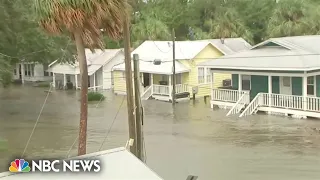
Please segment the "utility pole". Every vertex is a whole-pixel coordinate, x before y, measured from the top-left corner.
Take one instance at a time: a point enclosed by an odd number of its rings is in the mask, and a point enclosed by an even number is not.
[[[176,99],[176,81],[175,81],[176,79],[175,74],[176,76],[175,69],[175,31],[176,30],[172,29],[172,33],[173,49],[173,69],[172,82],[173,86],[172,91],[172,105],[175,105]]]
[[[130,152],[136,155],[136,132],[134,112],[134,111],[133,88],[131,60],[130,40],[129,21],[129,16],[125,17],[124,26],[124,41],[125,61],[125,68],[126,84],[127,104],[129,132],[129,139],[133,139],[134,141],[132,146],[130,146]]]
[[[140,84],[140,77],[139,62],[139,58],[138,54],[133,54],[134,68],[134,81],[135,103],[136,107],[135,105],[136,127],[136,139],[137,153],[137,157],[143,162],[144,162],[143,155],[143,145],[142,138],[143,140],[142,127],[142,108],[141,103]]]

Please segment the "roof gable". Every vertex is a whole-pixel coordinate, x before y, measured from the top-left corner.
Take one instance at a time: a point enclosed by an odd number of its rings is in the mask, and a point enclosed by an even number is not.
[[[284,43],[282,43],[273,39],[269,39],[254,46],[249,50],[252,50],[257,49],[265,47],[277,47],[277,48],[281,47],[285,49],[291,50],[293,48]]]

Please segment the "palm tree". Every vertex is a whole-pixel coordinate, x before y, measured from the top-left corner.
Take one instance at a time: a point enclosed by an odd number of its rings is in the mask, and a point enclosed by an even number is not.
[[[248,27],[246,27],[244,20],[240,18],[238,13],[235,9],[231,8],[220,8],[215,14],[214,18],[206,20],[204,23],[204,27],[207,27],[211,36],[215,38],[232,38],[241,37],[248,41],[248,42],[252,42],[253,38],[253,36]]]
[[[311,13],[316,12],[315,7],[311,5],[309,1],[297,0],[282,0],[278,2],[276,7],[268,23],[267,33],[269,37],[295,36],[297,35],[312,34],[312,28],[308,27],[312,24],[309,23],[314,20],[310,18],[314,17]],[[316,23],[319,19],[315,19]]]
[[[79,138],[78,155],[82,155],[86,153],[87,110],[88,111],[87,103],[88,101],[87,97],[88,89],[88,74],[86,57],[85,52],[85,47],[89,47],[93,52],[96,47],[104,49],[103,38],[103,33],[113,39],[118,39],[122,36],[122,32],[125,18],[127,15],[127,10],[129,6],[125,1],[121,0],[39,0],[35,0],[35,8],[40,26],[50,34],[59,35],[65,33],[70,34],[71,37],[75,42],[80,70],[81,80],[81,95],[80,118],[80,127]]]

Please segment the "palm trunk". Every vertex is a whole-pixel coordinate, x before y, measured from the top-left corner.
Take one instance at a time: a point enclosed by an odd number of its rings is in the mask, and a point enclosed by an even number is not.
[[[77,31],[74,33],[77,50],[78,60],[80,69],[81,85],[81,96],[80,115],[80,119],[79,136],[78,155],[82,155],[86,154],[86,149],[87,129],[87,124],[88,108],[87,103],[88,105],[88,97],[87,99],[88,91],[88,73],[87,64],[84,45],[81,35],[81,32]]]

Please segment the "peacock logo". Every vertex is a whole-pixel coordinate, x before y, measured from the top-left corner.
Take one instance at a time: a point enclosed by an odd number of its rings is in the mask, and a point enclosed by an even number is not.
[[[23,159],[14,159],[16,160],[11,162],[11,166],[9,167],[9,171],[12,172],[30,172],[30,167],[28,162]]]

